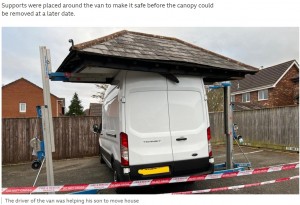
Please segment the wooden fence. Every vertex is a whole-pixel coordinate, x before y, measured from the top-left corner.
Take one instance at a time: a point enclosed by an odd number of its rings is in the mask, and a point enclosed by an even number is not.
[[[233,121],[238,124],[239,129],[239,133],[243,136],[245,142],[250,145],[264,147],[276,148],[283,149],[286,147],[290,147],[299,148],[299,106],[291,106],[289,107],[283,107],[266,109],[243,111],[235,111],[233,115]],[[219,112],[220,113],[210,113],[210,120],[213,142],[225,142],[224,130],[223,113]]]
[[[264,146],[272,148],[291,147],[299,147],[299,107],[284,107],[278,108],[234,112],[234,122],[238,124],[239,128],[239,132],[243,137],[246,143],[250,143],[255,146]],[[99,124],[101,117],[92,117],[86,116],[84,117],[62,117],[54,118],[54,130],[56,151],[53,154],[53,159],[58,159],[75,158],[89,156],[97,156],[99,151],[98,142],[98,136],[94,134],[91,129],[93,124]],[[21,119],[2,119],[2,164],[10,164],[24,162],[34,160],[31,154],[32,150],[29,145],[30,140],[35,136],[41,136],[41,121],[35,118],[25,118]],[[223,120],[223,113],[210,113],[210,121],[213,142],[225,142]]]
[[[84,117],[61,117],[53,118],[54,133],[55,139],[55,151],[53,154],[53,159],[60,159],[75,158],[87,156],[93,156],[97,155],[99,151],[98,142],[98,136],[92,133],[92,124],[99,124],[100,120],[100,117],[94,117],[86,116]],[[41,136],[41,120],[36,118],[21,118],[19,119],[15,118],[13,119],[2,119],[2,164],[11,164],[29,161],[33,160],[32,150],[29,144],[30,140],[35,136]]]

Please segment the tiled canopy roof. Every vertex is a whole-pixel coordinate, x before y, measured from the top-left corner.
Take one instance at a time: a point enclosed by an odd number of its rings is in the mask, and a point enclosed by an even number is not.
[[[176,38],[167,37],[129,31],[124,30],[107,36],[75,45],[70,48],[70,53],[65,59],[57,71],[58,72],[75,72],[87,64],[91,64],[94,66],[98,63],[97,67],[112,66],[117,66],[110,68],[128,70],[133,70],[129,61],[134,61],[133,65],[135,66],[134,70],[139,70],[139,68],[148,66],[147,69],[142,71],[178,74],[182,71],[188,74],[199,73],[209,73],[212,77],[216,73],[220,76],[224,75],[224,79],[231,77],[243,78],[245,74],[254,74],[258,69],[240,62],[191,44]],[[92,62],[87,63],[82,61],[92,58]],[[124,65],[126,66],[117,65],[117,63]],[[164,70],[161,68],[167,68]]]

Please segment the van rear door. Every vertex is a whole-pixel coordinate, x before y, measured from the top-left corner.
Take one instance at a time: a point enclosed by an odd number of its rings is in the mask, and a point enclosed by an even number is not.
[[[207,117],[206,102],[204,98],[205,94],[204,86],[202,78],[196,77],[178,77],[179,81],[179,83],[175,83],[171,81],[167,80],[170,123],[170,129],[172,140],[173,157],[175,162],[176,161],[190,160],[208,157],[208,146],[207,133],[208,121]]]
[[[125,110],[126,112],[125,116],[126,120],[126,132],[128,136],[129,156],[129,164],[132,165],[156,164],[162,162],[173,162],[172,145],[169,125],[168,102],[166,78],[154,73],[136,72],[127,72],[126,79],[126,89],[125,93],[126,97]]]

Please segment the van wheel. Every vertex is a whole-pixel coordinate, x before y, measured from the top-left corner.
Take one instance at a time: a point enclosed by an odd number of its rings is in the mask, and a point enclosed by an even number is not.
[[[115,182],[119,182],[120,180],[119,174],[117,168],[116,163],[114,162],[112,163],[113,173],[113,181]]]
[[[105,164],[105,162],[101,153],[99,156],[100,160],[99,158],[100,164]]]
[[[120,179],[118,171],[116,167],[115,163],[113,163],[113,181],[116,182],[120,182]],[[127,188],[116,188],[116,190],[115,190],[117,194],[124,194],[126,189]]]
[[[115,182],[119,182],[118,175],[117,171],[114,169],[113,172],[113,181]]]
[[[105,164],[105,162],[103,158],[103,155],[101,153],[101,148],[99,145],[99,158],[100,164]]]

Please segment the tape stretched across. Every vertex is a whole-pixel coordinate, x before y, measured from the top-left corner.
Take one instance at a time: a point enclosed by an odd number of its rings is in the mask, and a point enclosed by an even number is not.
[[[100,183],[96,184],[76,184],[68,185],[52,186],[30,187],[14,187],[2,188],[2,194],[19,194],[42,193],[46,193],[55,191],[56,192],[68,192],[89,190],[96,189],[100,190],[116,188],[136,187],[154,185],[177,183],[196,181],[201,181],[215,179],[226,178],[230,178],[258,174],[268,173],[287,170],[299,168],[299,163],[294,163],[292,164],[288,164],[277,166],[273,166],[253,169],[252,170],[229,172],[221,174],[212,174],[191,176],[181,177],[167,178],[147,180],[132,181],[122,182]]]
[[[199,194],[204,193],[215,192],[231,190],[235,190],[252,187],[259,186],[276,183],[282,182],[295,179],[299,179],[299,175],[290,177],[282,178],[281,178],[274,180],[267,181],[254,183],[248,184],[231,186],[214,188],[201,190],[188,191],[182,192],[166,193],[169,194]]]

